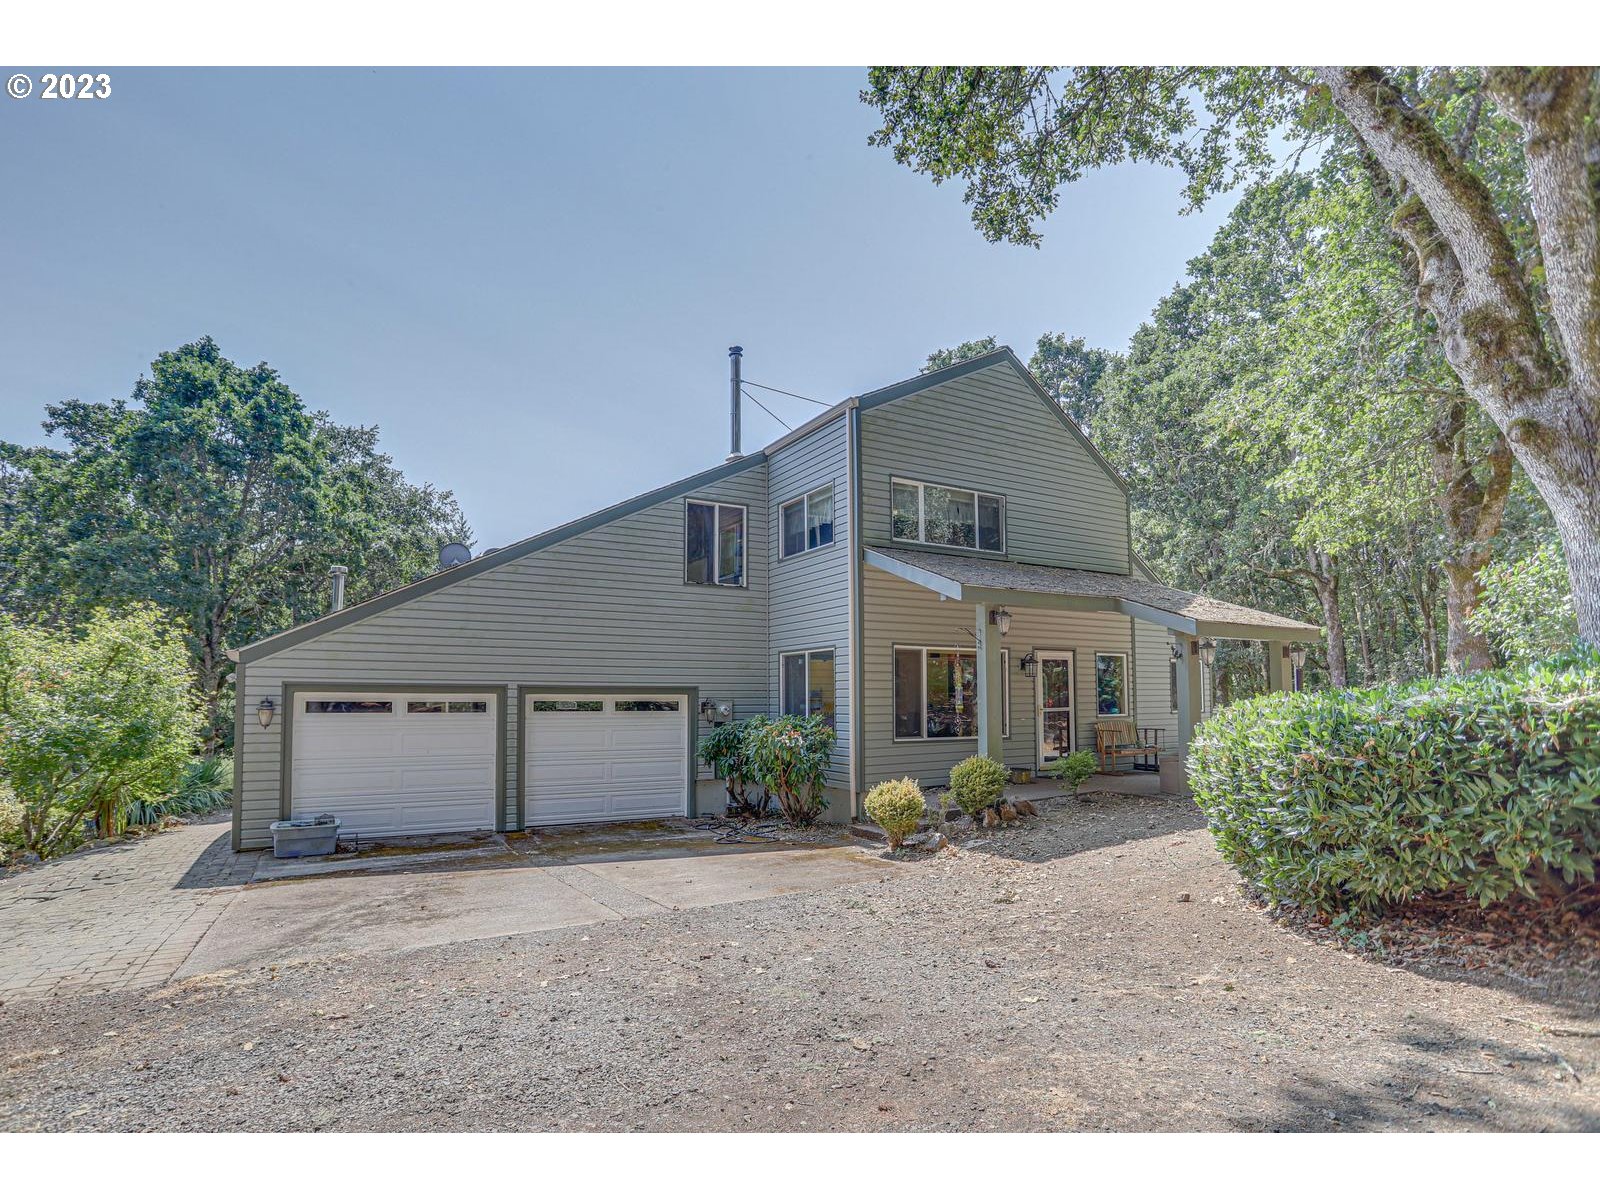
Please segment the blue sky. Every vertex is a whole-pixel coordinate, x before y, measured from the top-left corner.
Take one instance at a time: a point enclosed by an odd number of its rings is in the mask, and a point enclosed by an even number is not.
[[[484,548],[516,539],[720,461],[726,450],[726,346],[743,344],[747,377],[830,402],[914,374],[929,351],[988,333],[1026,353],[1047,328],[1119,349],[1225,216],[1226,203],[1180,217],[1179,178],[1155,167],[1109,169],[1068,189],[1039,250],[986,244],[972,229],[957,186],[936,187],[865,144],[875,115],[856,99],[864,72],[847,70],[114,71],[107,101],[0,100],[0,280],[0,439],[35,442],[46,402],[125,396],[154,354],[209,332],[237,362],[269,361],[307,402],[345,423],[375,424],[406,475],[455,490]],[[746,449],[776,437],[783,427],[746,406]],[[820,410],[800,401],[757,394],[792,425]]]

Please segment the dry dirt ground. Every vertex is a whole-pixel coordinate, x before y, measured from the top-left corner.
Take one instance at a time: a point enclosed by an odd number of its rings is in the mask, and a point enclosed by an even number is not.
[[[824,891],[413,950],[364,952],[199,976],[150,992],[13,1002],[0,1009],[0,1127],[11,1129],[884,1129],[1021,1130],[1044,1129],[1600,1129],[1600,1035],[1600,1015],[1582,987],[1489,974],[1430,975],[1348,953],[1337,940],[1300,934],[1246,899],[1189,803],[1154,796],[1051,802],[1041,817],[895,871]]]

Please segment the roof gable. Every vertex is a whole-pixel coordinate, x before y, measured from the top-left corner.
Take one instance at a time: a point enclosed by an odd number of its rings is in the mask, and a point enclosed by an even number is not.
[[[767,454],[762,450],[672,483],[478,557],[456,567],[441,570],[416,581],[229,652],[234,661],[246,664],[373,616],[402,604],[563,542],[630,515],[697,490],[766,463]]]

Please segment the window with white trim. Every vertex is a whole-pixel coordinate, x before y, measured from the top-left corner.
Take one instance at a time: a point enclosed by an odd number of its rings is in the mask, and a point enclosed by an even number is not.
[[[921,739],[976,739],[978,730],[978,687],[979,655],[975,649],[896,645],[894,649],[894,698],[893,735],[896,740]],[[1001,650],[1002,739],[1010,736],[1009,650]]]
[[[1129,714],[1127,683],[1127,654],[1114,653],[1095,653],[1096,708],[1098,716],[1125,716]]]
[[[903,479],[891,479],[892,522],[891,535],[897,541],[966,548],[994,552],[1004,552],[1005,502],[1003,496]]]
[[[686,583],[728,586],[745,586],[747,510],[745,506],[707,501],[687,500],[686,504],[685,563],[685,579]]]
[[[836,695],[835,654],[832,649],[789,652],[780,655],[781,710],[783,715],[820,716],[830,728],[835,728]]]
[[[829,484],[781,505],[779,515],[780,539],[780,558],[786,558],[832,544],[834,539],[833,504],[833,486]]]

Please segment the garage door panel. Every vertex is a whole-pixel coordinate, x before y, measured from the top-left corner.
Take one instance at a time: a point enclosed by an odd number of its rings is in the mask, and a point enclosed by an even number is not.
[[[340,715],[300,714],[295,731],[296,761],[301,761],[300,751],[308,752],[318,758],[335,756],[346,759],[383,759],[402,752],[402,730],[396,727],[395,718],[347,717]],[[381,728],[372,728],[375,720],[383,723]]]
[[[497,765],[495,701],[481,693],[466,692],[452,698],[486,702],[487,713],[455,714],[408,710],[408,693],[361,694],[362,700],[390,702],[390,713],[308,712],[304,700],[353,698],[351,694],[320,693],[298,698],[293,713],[291,793],[293,816],[304,817],[330,811],[340,818],[344,832],[367,836],[443,833],[495,828]]]
[[[674,702],[672,710],[663,711],[619,709],[615,698],[589,711],[538,711],[534,706],[550,698],[529,695],[524,756],[525,822],[533,826],[684,815],[687,810],[688,744],[689,713],[686,696],[640,694],[622,699],[656,699]]]
[[[686,769],[681,758],[651,760],[637,759],[626,759],[612,763],[610,774],[612,781],[620,785],[659,783],[683,785]]]
[[[552,714],[546,723],[544,714],[538,714],[529,729],[531,745],[544,753],[559,755],[580,754],[600,754],[610,750],[610,734],[606,727],[589,723],[599,717],[584,713],[577,720],[567,714]]]

